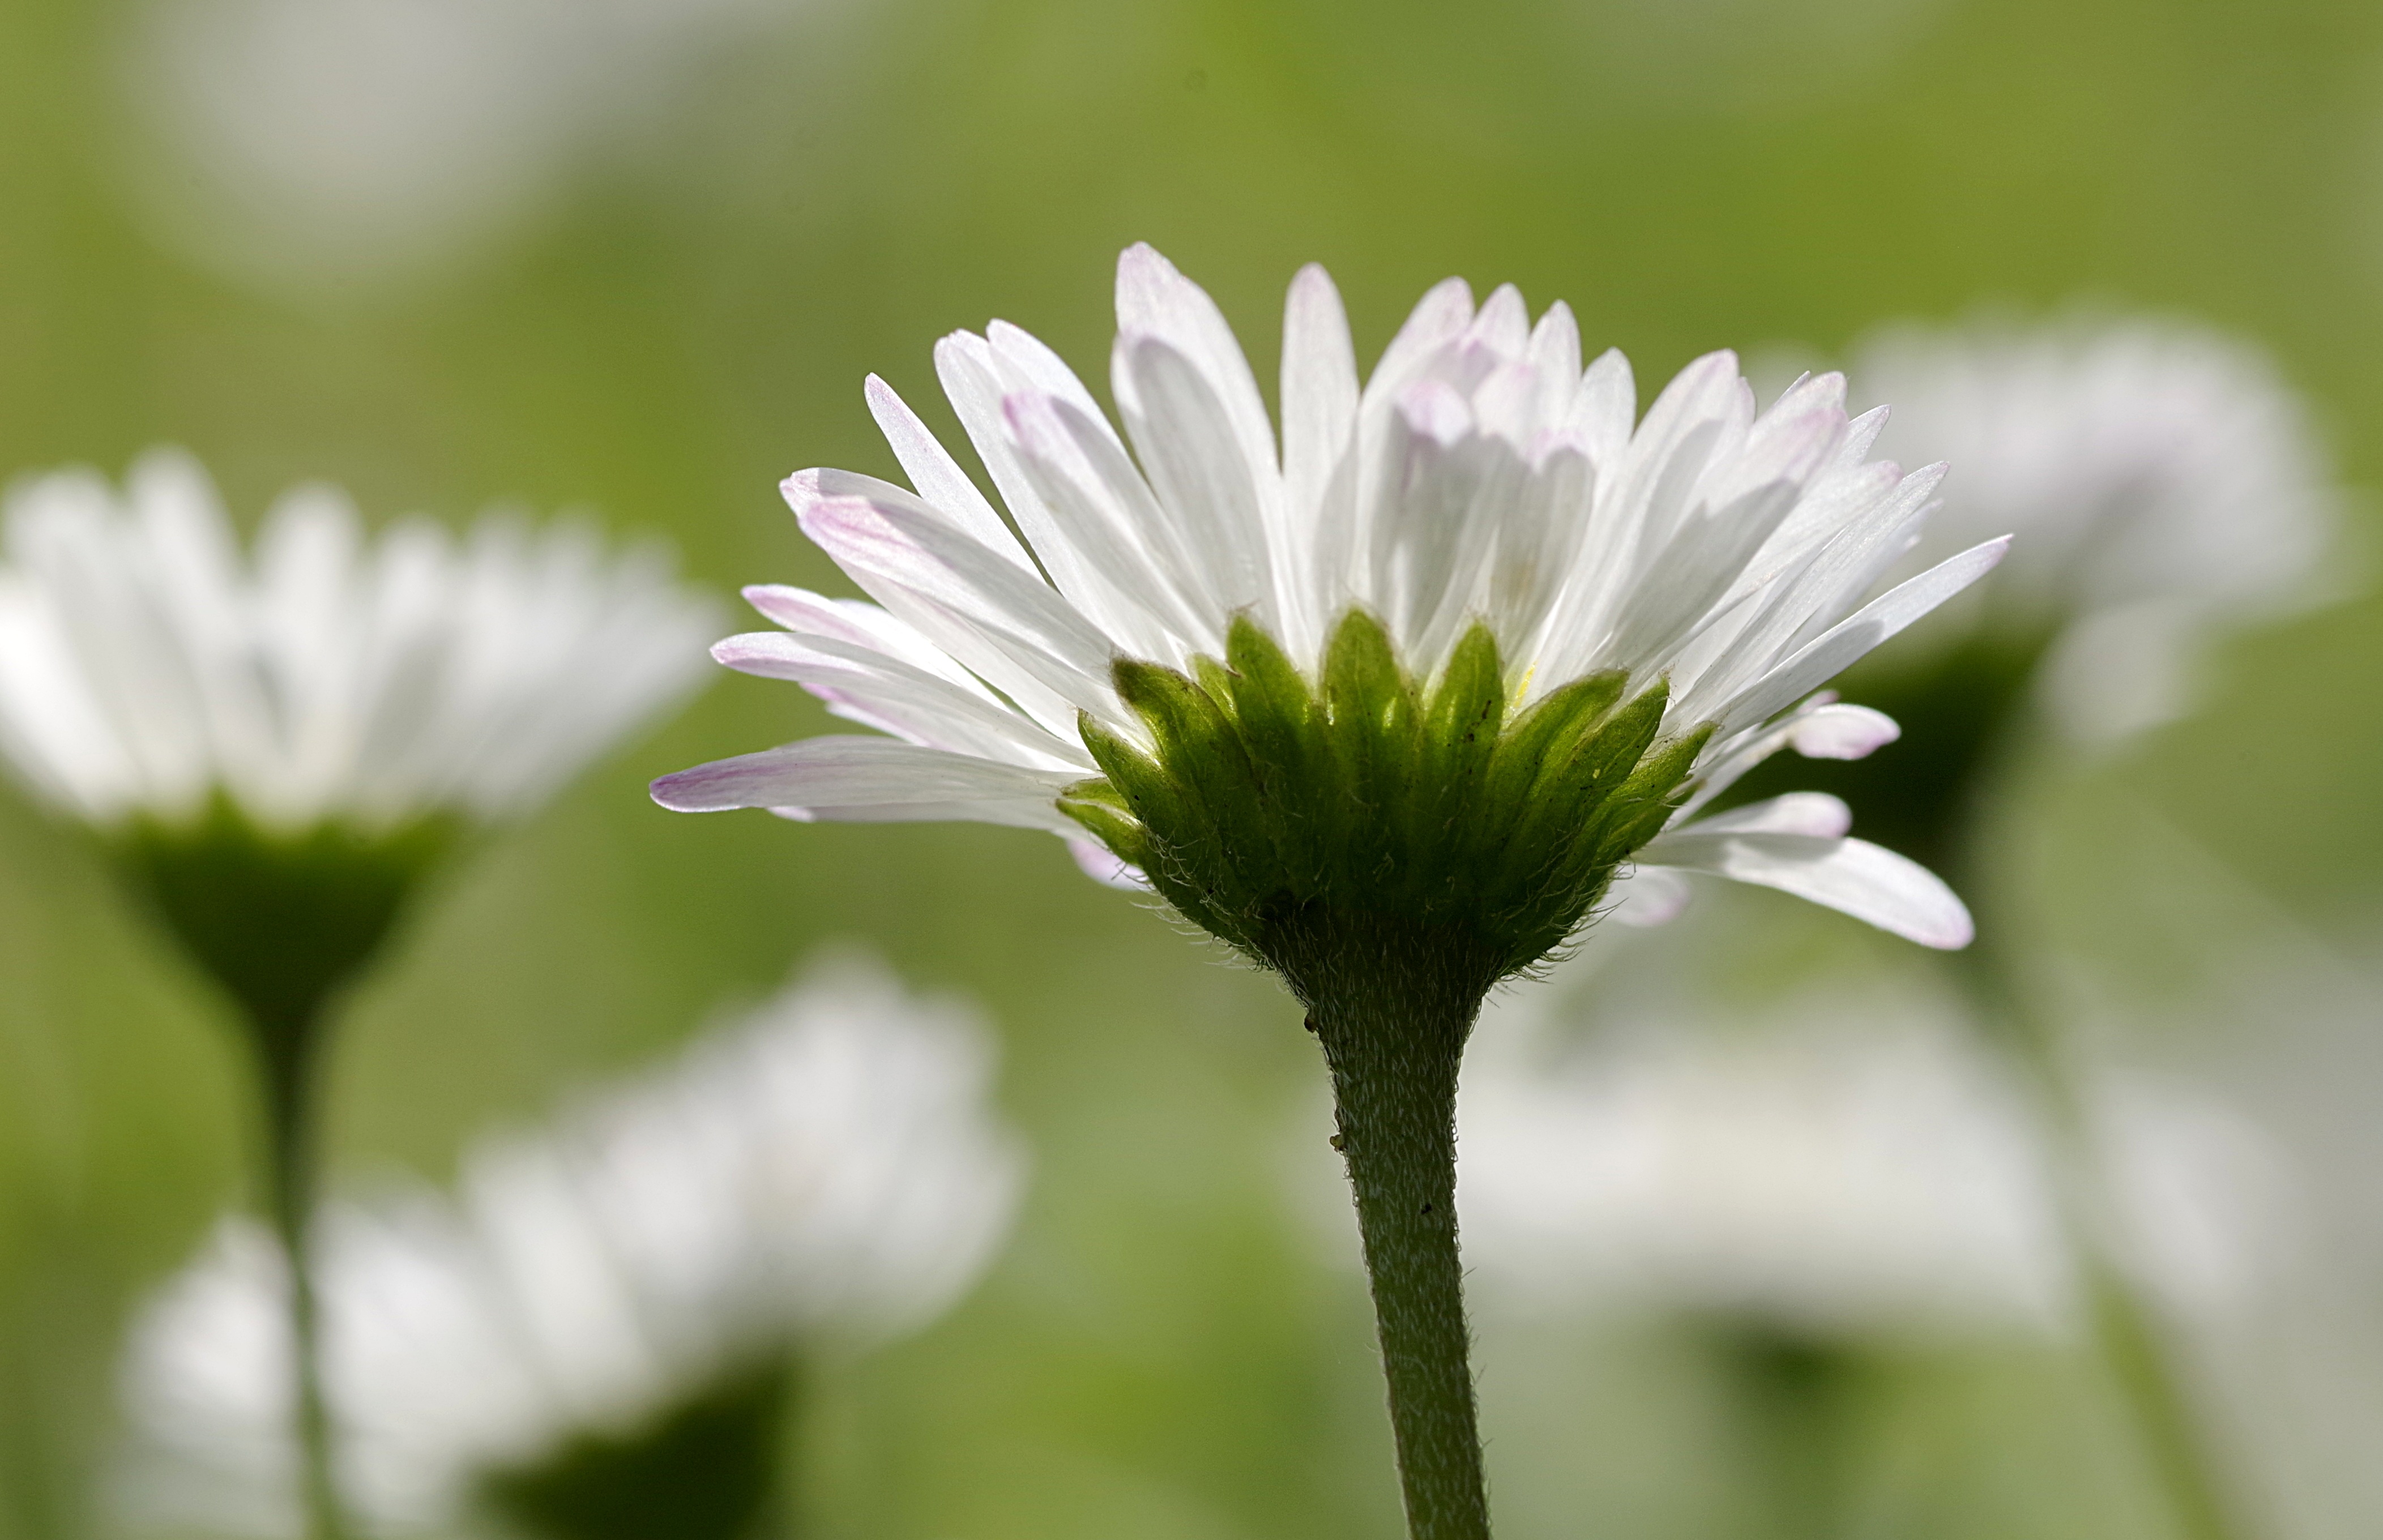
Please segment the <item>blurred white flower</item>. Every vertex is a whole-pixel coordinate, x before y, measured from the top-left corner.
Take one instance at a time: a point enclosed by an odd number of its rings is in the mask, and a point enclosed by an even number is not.
[[[7,493],[0,577],[0,755],[53,807],[107,829],[138,816],[167,827],[192,823],[220,793],[259,828],[284,834],[332,823],[374,835],[438,813],[480,822],[525,811],[656,708],[694,688],[715,613],[708,600],[674,584],[658,548],[610,554],[591,526],[489,516],[460,541],[428,521],[403,521],[370,541],[353,504],[327,486],[295,488],[273,509],[245,561],[205,472],[183,452],[155,450],[136,463],[121,494],[95,474],[73,470],[21,481]]]
[[[185,242],[236,272],[277,281],[384,282],[422,272],[536,216],[564,179],[626,126],[665,102],[711,56],[804,7],[796,0],[150,0],[131,34],[128,69],[132,98],[153,131],[153,153],[179,165],[154,172],[147,191]]]
[[[1957,464],[1920,549],[1922,561],[1958,549],[1982,533],[2017,533],[2012,558],[1973,604],[2020,634],[2056,633],[2041,684],[2056,721],[2080,740],[2111,740],[2169,719],[2191,706],[2198,644],[2220,628],[2285,612],[2315,596],[2321,565],[2334,548],[2340,513],[2332,467],[2301,400],[2255,345],[2199,326],[2148,318],[2074,318],[2027,325],[1983,322],[1942,330],[1905,325],[1878,333],[1856,348],[1846,374],[1858,395],[1894,403],[1882,447]]]
[[[2022,1098],[1963,1031],[1949,1002],[1909,989],[1849,983],[1789,1001],[1751,1027],[1666,1013],[1660,1030],[1621,1020],[1593,1042],[1557,1053],[1544,1024],[1506,1004],[1485,1019],[1460,1096],[1461,1179],[1467,1254],[1485,1280],[1484,1301],[1528,1312],[1606,1300],[1743,1314],[1809,1333],[2060,1329],[2075,1319],[2072,1275],[2045,1146]],[[2229,1309],[2258,1287],[2260,1253],[2281,1244],[2290,1187],[2264,1140],[2239,1116],[2168,1088],[2130,1083],[2109,1090],[2101,1110],[2110,1214],[2119,1249],[2173,1307],[2197,1312]]]
[[[339,1460],[350,1499],[377,1533],[416,1532],[458,1522],[481,1475],[535,1461],[579,1433],[630,1431],[729,1376],[796,1353],[846,1352],[922,1327],[972,1285],[1007,1230],[1024,1178],[1023,1148],[989,1103],[995,1045],[977,1013],[953,1001],[911,996],[878,964],[849,955],[815,969],[739,1025],[702,1040],[669,1068],[574,1106],[547,1129],[489,1140],[468,1154],[456,1199],[422,1189],[327,1210],[318,1243],[328,1396],[339,1425]],[[124,1378],[135,1434],[121,1494],[135,1515],[246,1534],[294,1534],[284,1263],[261,1225],[230,1219],[198,1261],[163,1289],[135,1332]]]

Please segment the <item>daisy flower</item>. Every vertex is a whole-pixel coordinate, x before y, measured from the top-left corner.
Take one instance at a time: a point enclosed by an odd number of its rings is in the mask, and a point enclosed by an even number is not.
[[[2069,1331],[2083,1320],[2045,1132],[2006,1067],[1969,1039],[1957,998],[1924,989],[1846,984],[1772,1001],[1759,1022],[1706,1020],[1674,1001],[1654,1021],[1602,1011],[1598,1037],[1562,1049],[1533,1013],[1492,1005],[1460,1101],[1468,1256],[1517,1315],[1592,1301],[1630,1301],[1751,1319],[1814,1341],[2002,1330]],[[2133,1268],[2172,1306],[2202,1317],[2243,1310],[2293,1239],[2283,1217],[2294,1205],[2279,1163],[2255,1129],[2220,1106],[2155,1083],[2130,1079],[2103,1085],[2098,1100],[2112,1214]]]
[[[1864,394],[1895,403],[1887,442],[1950,457],[1962,465],[1922,548],[1945,553],[1979,532],[2019,531],[2019,557],[1992,587],[1973,623],[2045,648],[2037,689],[2055,723],[2075,742],[2110,742],[2179,716],[2192,705],[2202,651],[2228,629],[2286,614],[2316,595],[2322,564],[2337,545],[2340,499],[2305,404],[2257,346],[2201,325],[2150,317],[2079,315],[2037,322],[1984,320],[1944,328],[1905,324],[1879,331],[1855,349],[1847,374]]]
[[[121,493],[93,474],[75,470],[28,479],[9,489],[0,576],[0,750],[42,801],[104,830],[193,828],[220,804],[268,835],[293,837],[329,824],[377,837],[431,819],[488,823],[529,812],[583,765],[695,684],[689,659],[714,616],[710,603],[675,585],[658,548],[610,554],[592,526],[491,516],[460,539],[427,520],[403,521],[371,540],[353,504],[335,487],[301,487],[274,506],[245,559],[203,468],[181,451],[155,450],[136,463]]]
[[[499,1517],[555,1540],[619,1532],[585,1522],[590,1504],[611,1498],[653,1506],[673,1534],[737,1540],[767,1502],[778,1456],[777,1424],[807,1366],[916,1332],[945,1312],[980,1275],[1007,1230],[1025,1177],[1023,1147],[991,1104],[994,1038],[974,1009],[909,993],[878,963],[849,955],[819,967],[745,1018],[705,1036],[670,1066],[574,1103],[546,1127],[488,1140],[466,1155],[455,1197],[421,1188],[330,1206],[317,1245],[325,1362],[342,1483],[370,1534],[441,1534]],[[163,1288],[135,1332],[124,1375],[135,1439],[123,1471],[123,1499],[140,1518],[245,1536],[294,1534],[286,1264],[266,1231],[232,1218],[189,1269]]]
[[[655,550],[613,556],[586,526],[489,517],[461,542],[428,522],[404,522],[369,541],[353,504],[327,487],[295,489],[273,509],[245,560],[204,473],[187,454],[160,450],[138,462],[121,494],[92,473],[67,472],[20,482],[7,495],[0,541],[0,757],[41,802],[94,832],[153,916],[237,1005],[248,1033],[265,1110],[266,1197],[291,1254],[302,1254],[311,1204],[311,1103],[329,1004],[376,955],[423,878],[466,833],[529,812],[572,773],[692,685],[710,605],[676,585]],[[290,1294],[310,1502],[319,1535],[340,1531],[327,1462],[326,1413],[312,1374],[312,1297],[304,1265]]]
[[[1788,890],[1938,947],[1969,940],[1969,917],[1945,886],[1914,864],[1847,836],[1848,812],[1832,797],[1801,795],[1700,819],[1710,799],[1773,751],[1858,757],[1895,735],[1886,719],[1816,694],[1836,672],[1989,570],[2005,547],[1990,539],[1872,599],[1867,596],[1918,535],[1940,475],[1867,458],[1884,413],[1849,418],[1837,376],[1805,379],[1761,411],[1726,351],[1690,363],[1640,418],[1631,368],[1616,351],[1584,365],[1576,326],[1561,304],[1535,322],[1512,287],[1478,304],[1457,279],[1431,290],[1362,384],[1340,298],[1319,267],[1300,273],[1286,305],[1279,437],[1243,355],[1216,305],[1154,251],[1137,245],[1120,259],[1110,384],[1123,435],[1060,359],[1014,326],[947,337],[935,352],[943,386],[1003,502],[997,507],[883,381],[866,394],[911,487],[831,469],[799,472],[784,487],[801,526],[875,602],[764,586],[747,595],[783,630],[729,639],[715,653],[731,667],[800,683],[879,735],[819,737],[663,777],[656,798],[684,811],[759,807],[813,819],[973,819],[1091,839],[1112,873],[1145,881],[1183,916],[1286,979],[1328,1056],[1375,1281],[1411,1524],[1419,1536],[1486,1534],[1458,1293],[1449,1111],[1462,1044],[1484,993],[1574,936],[1623,871],[1700,870]]]
[[[1964,468],[1913,557],[1916,565],[1982,530],[2018,530],[2017,557],[1993,585],[1932,626],[1929,643],[1876,661],[1859,676],[1860,696],[1912,730],[1906,744],[1864,763],[1824,766],[1809,782],[1861,807],[1868,833],[1970,890],[1983,888],[2010,848],[2002,817],[2012,775],[2040,742],[2070,752],[2108,748],[2192,708],[2207,653],[2229,630],[2279,617],[2323,597],[2328,554],[2338,550],[2340,497],[2304,405],[2256,346],[2186,321],[2079,314],[2043,322],[1990,318],[1950,327],[1891,326],[1854,348],[1849,373],[1860,396],[1896,403],[1882,446],[1955,456]],[[2071,1224],[2070,1249],[2087,1257],[2103,1287],[2095,1328],[2179,1511],[2215,1538],[2250,1534],[2225,1488],[2223,1450],[2197,1447],[2200,1414],[2181,1395],[2191,1369],[2167,1345],[2159,1307],[2100,1236]],[[1969,953],[1959,972],[1994,1052],[2010,1056],[2071,1165],[2089,1157],[2092,1131],[2079,1120],[2093,1088],[2076,1084],[2074,1055],[2059,1050],[2066,1023],[2043,1019],[2031,957],[1992,944]],[[1752,798],[1794,783],[1768,766],[1735,794]]]
[[[2222,1355],[2278,1312],[2305,1309],[2303,1189],[2266,1132],[2227,1106],[2170,1078],[2105,1073],[2090,1081],[2093,1170],[2078,1183],[2020,1077],[1970,1033],[1961,997],[1930,972],[1873,967],[1862,977],[1794,983],[1728,1016],[1677,990],[1608,989],[1552,1012],[1530,1008],[1546,995],[1493,1003],[1472,1051],[1460,1110],[1466,1248],[1496,1373],[1531,1376],[1550,1325],[1599,1314],[1660,1312],[1693,1339],[1725,1391],[1745,1446],[1732,1455],[1774,1512],[1808,1509],[1814,1533],[1843,1531],[1864,1500],[1860,1440],[1881,1368],[1914,1351],[2032,1340],[2094,1355],[2105,1349],[2114,1286],[2140,1288],[2183,1352],[2167,1370],[2179,1408],[2210,1426],[2212,1469],[2235,1475],[2247,1450],[2235,1399],[2245,1387]],[[2222,1509],[2179,1509],[2223,1518],[2254,1495],[2228,1484]],[[2155,1460],[2173,1458],[2157,1425],[2140,1428]],[[2076,1228],[2083,1218],[2102,1243],[2088,1252]],[[1545,1433],[1552,1448],[1567,1437],[1562,1418]]]

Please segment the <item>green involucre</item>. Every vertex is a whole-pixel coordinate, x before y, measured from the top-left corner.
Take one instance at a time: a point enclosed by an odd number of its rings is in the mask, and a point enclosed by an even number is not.
[[[1149,752],[1084,718],[1080,732],[1104,775],[1070,786],[1058,805],[1198,925],[1284,974],[1302,998],[1315,998],[1313,969],[1330,935],[1409,938],[1481,975],[1480,989],[1537,961],[1567,938],[1600,901],[1618,866],[1661,829],[1684,796],[1710,725],[1667,739],[1661,735],[1668,684],[1659,678],[1629,696],[1624,674],[1609,671],[1568,682],[1513,717],[1504,666],[1488,626],[1474,624],[1428,685],[1408,675],[1380,622],[1353,610],[1333,631],[1318,683],[1303,676],[1268,634],[1244,617],[1231,626],[1225,659],[1197,659],[1192,674],[1128,659],[1113,666],[1117,690],[1150,730]]]
[[[360,971],[389,934],[411,893],[455,843],[461,830],[451,819],[426,818],[386,832],[366,833],[335,822],[290,835],[266,832],[219,794],[201,818],[183,825],[143,819],[118,837],[115,852],[128,878],[199,966],[225,989],[269,1044],[305,1033],[329,996]]]

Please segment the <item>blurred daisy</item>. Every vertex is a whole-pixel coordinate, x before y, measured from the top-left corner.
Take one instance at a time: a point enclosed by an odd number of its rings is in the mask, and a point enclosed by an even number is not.
[[[2192,1534],[2231,1534],[2240,1438],[2202,1443],[2201,1417],[2233,1414],[2216,1349],[2266,1314],[2298,1308],[2307,1236],[2299,1177],[2264,1130],[2228,1106],[2174,1081],[2107,1075],[2088,1082],[2083,1159],[2002,1061],[1969,1032],[1959,995],[1920,971],[1876,969],[1773,989],[1763,1003],[1725,1021],[1673,991],[1633,1001],[1624,991],[1599,991],[1594,1039],[1562,1031],[1559,1014],[1507,1004],[1485,1019],[1461,1101],[1462,1197],[1490,1361],[1501,1375],[1534,1377],[1536,1343],[1561,1323],[1632,1314],[1669,1319],[1724,1400],[1730,1476],[1797,1533],[1834,1534],[1875,1521],[1878,1418],[1907,1356],[1983,1343],[2092,1344],[2126,1394],[2152,1471]],[[1525,1464],[1511,1479],[1543,1479]]]
[[[42,801],[94,831],[152,916],[236,1005],[252,1051],[262,1113],[265,1196],[290,1254],[303,1255],[312,1212],[313,1103],[331,1004],[376,956],[424,879],[468,831],[529,811],[574,772],[663,705],[691,689],[710,606],[675,585],[654,550],[612,556],[587,527],[488,518],[461,543],[428,522],[403,523],[368,542],[356,509],[336,490],[303,487],[281,499],[244,561],[205,474],[188,455],[161,450],[137,463],[121,496],[95,474],[73,471],[21,482],[7,496],[0,572],[0,756]],[[308,1499],[318,1534],[340,1531],[315,1361],[310,1267],[290,1293]]]
[[[1985,532],[2019,531],[2018,556],[1979,606],[1985,625],[2049,645],[2040,689],[2058,725],[2080,741],[2107,741],[2163,722],[2192,706],[2200,648],[2223,629],[2283,614],[2316,595],[2322,564],[2337,544],[2340,500],[2305,405],[2255,345],[2201,326],[2154,319],[2075,317],[2030,325],[1986,322],[1937,330],[1910,325],[1881,331],[1856,349],[1847,373],[1860,394],[1894,402],[1895,419],[1882,441],[1957,462],[1923,550],[1949,551]]]
[[[657,1507],[672,1534],[730,1540],[766,1504],[779,1412],[804,1363],[918,1331],[969,1288],[1006,1233],[1025,1176],[1021,1145],[990,1104],[994,1041],[977,1013],[950,1000],[914,997],[876,963],[847,955],[818,967],[746,1019],[704,1038],[669,1067],[574,1104],[547,1128],[486,1141],[467,1155],[454,1199],[423,1189],[330,1208],[317,1241],[327,1392],[338,1416],[342,1484],[373,1534],[425,1533],[501,1515],[537,1533],[566,1537],[599,1494]],[[200,1260],[162,1291],[135,1334],[125,1378],[138,1443],[126,1465],[124,1497],[147,1520],[244,1535],[292,1534],[286,1275],[278,1249],[251,1224],[228,1220]]]
[[[1957,1001],[1912,987],[1845,982],[1827,992],[1781,999],[1757,1021],[1697,1021],[1668,1010],[1661,1029],[1622,1019],[1594,1045],[1562,1050],[1543,1025],[1509,1007],[1489,1013],[1460,1103],[1467,1250],[1496,1300],[1525,1313],[1603,1302],[1754,1320],[1774,1330],[1819,1339],[2071,1328],[2082,1323],[2050,1151],[2026,1098],[1966,1033]],[[2099,1109],[2113,1239],[2170,1307],[2204,1314],[2245,1307],[2290,1241],[2290,1185],[2269,1144],[2239,1115],[2169,1088],[2134,1081],[2105,1087]]]
[[[1301,273],[1287,304],[1280,452],[1248,364],[1215,304],[1154,251],[1138,245],[1120,259],[1112,385],[1135,456],[1072,372],[1042,344],[1007,324],[945,339],[935,352],[940,377],[1019,534],[883,381],[870,379],[868,400],[916,492],[847,472],[806,470],[784,486],[802,527],[877,603],[763,585],[747,596],[784,630],[730,638],[714,651],[730,667],[799,683],[886,738],[821,737],[662,778],[657,799],[685,811],[759,806],[821,820],[974,819],[1098,840],[1201,924],[1272,963],[1268,942],[1227,912],[1234,897],[1386,869],[1372,844],[1408,811],[1284,764],[1274,799],[1296,828],[1224,843],[1246,870],[1210,872],[1189,853],[1214,833],[1198,818],[1173,827],[1136,782],[1200,773],[1159,697],[1201,691],[1186,711],[1310,714],[1309,684],[1385,694],[1311,709],[1342,733],[1402,691],[1481,692],[1458,710],[1464,743],[1486,754],[1506,712],[1518,716],[1501,745],[1516,760],[1509,798],[1415,812],[1544,903],[1525,902],[1510,967],[1525,966],[1576,926],[1624,857],[1780,887],[1936,946],[1966,942],[1968,917],[1928,873],[1846,835],[1846,810],[1828,798],[1789,798],[1671,832],[1772,752],[1856,758],[1895,736],[1891,721],[1813,694],[1839,671],[1992,568],[2005,542],[1982,542],[1865,606],[1861,599],[1917,537],[1941,474],[1866,458],[1885,413],[1848,419],[1837,376],[1805,380],[1762,413],[1726,351],[1691,363],[1639,421],[1630,365],[1611,351],[1583,370],[1576,327],[1562,303],[1534,325],[1511,286],[1477,308],[1459,279],[1427,294],[1362,389],[1339,296],[1320,267]],[[1612,763],[1583,791],[1568,784],[1566,761],[1589,728],[1628,721],[1585,758]],[[1352,792],[1381,819],[1337,849],[1322,811]],[[1635,813],[1611,800],[1634,765],[1647,771]],[[1464,897],[1477,913],[1508,906],[1502,888]],[[1448,794],[1426,774],[1401,782],[1420,800]],[[1563,836],[1540,849],[1534,811]]]
[[[526,811],[627,731],[691,687],[710,605],[674,585],[657,549],[609,554],[592,527],[490,517],[460,540],[426,520],[401,523],[371,540],[352,502],[329,487],[294,489],[273,509],[245,561],[205,473],[185,453],[158,450],[136,463],[121,494],[92,473],[72,471],[20,481],[7,495],[0,596],[0,747],[25,782],[53,807],[104,829],[192,827],[219,797],[259,830],[286,836],[327,823],[375,835],[434,816],[483,823]]]

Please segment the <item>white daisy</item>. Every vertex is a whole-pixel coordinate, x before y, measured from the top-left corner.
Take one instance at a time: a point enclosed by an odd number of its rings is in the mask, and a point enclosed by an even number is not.
[[[1951,458],[1964,469],[1949,485],[1922,551],[1946,553],[1986,533],[2019,532],[2019,558],[1988,591],[1982,623],[2029,638],[2052,637],[2042,689],[2057,722],[2078,740],[2108,740],[2159,723],[2191,706],[2199,647],[2223,627],[2276,616],[2312,598],[2340,518],[2330,466],[2303,402],[2255,345],[2203,326],[2152,318],[2077,316],[2034,323],[1984,321],[1944,329],[1908,325],[1883,330],[1855,348],[1847,373],[1861,394],[1895,403],[1884,444]]]
[[[328,487],[294,489],[275,507],[244,561],[205,473],[185,453],[158,450],[136,464],[121,495],[92,473],[73,471],[22,481],[8,492],[0,580],[0,753],[44,802],[105,830],[187,828],[201,822],[219,796],[259,831],[285,836],[328,825],[373,837],[432,817],[482,823],[525,811],[633,726],[695,684],[691,662],[714,613],[709,602],[673,584],[657,549],[609,555],[592,528],[565,521],[538,529],[508,516],[486,519],[461,541],[428,521],[402,522],[369,541],[352,503]]]
[[[1874,980],[1774,999],[1756,1021],[1699,1019],[1694,1008],[1672,999],[1648,1018],[1603,1008],[1596,1042],[1558,1050],[1550,1020],[1504,1002],[1489,1011],[1460,1099],[1467,1252],[1494,1299],[1525,1315],[1600,1302],[1698,1309],[1820,1337],[1988,1330],[2071,1331],[2085,1321],[2044,1132],[1998,1064],[1970,1042],[1957,1001],[1918,985]],[[2267,1140],[2229,1109],[2170,1086],[2134,1078],[2098,1089],[2113,1242],[2164,1303],[2199,1316],[2239,1312],[2272,1281],[2276,1261],[2291,1249],[2292,1188]]]
[[[674,1066],[575,1105],[548,1128],[487,1141],[467,1155],[456,1199],[422,1189],[329,1208],[316,1240],[327,1394],[339,1426],[338,1462],[348,1497],[374,1533],[419,1533],[458,1523],[493,1474],[533,1468],[580,1435],[631,1435],[728,1379],[796,1354],[844,1353],[922,1328],[971,1286],[1006,1234],[1025,1177],[1022,1146],[991,1105],[994,1040],[976,1012],[952,1000],[911,996],[878,964],[848,956],[814,971],[737,1025],[700,1041]],[[201,1259],[162,1291],[134,1336],[124,1384],[138,1438],[124,1472],[127,1501],[148,1519],[248,1534],[294,1534],[286,1272],[279,1249],[252,1222],[228,1220]]]
[[[1101,838],[1201,923],[1264,956],[1245,910],[1271,893],[1402,861],[1401,808],[1378,785],[1302,779],[1251,747],[1215,750],[1258,765],[1277,822],[1236,831],[1168,824],[1149,765],[1203,807],[1201,722],[1276,709],[1343,739],[1384,711],[1393,757],[1493,738],[1517,763],[1503,802],[1413,808],[1432,828],[1455,828],[1476,876],[1449,878],[1473,913],[1500,912],[1513,890],[1562,891],[1562,901],[1517,924],[1500,967],[1524,965],[1577,925],[1624,858],[1781,887],[1935,946],[1962,945],[1969,921],[1956,898],[1923,869],[1846,834],[1843,804],[1804,795],[1692,822],[1700,806],[1775,749],[1856,758],[1895,735],[1884,718],[1813,694],[1839,671],[1989,570],[2006,543],[1989,539],[1864,605],[1864,597],[1916,538],[1941,474],[1865,458],[1885,413],[1848,419],[1839,376],[1807,378],[1761,412],[1726,351],[1691,363],[1639,419],[1630,365],[1611,351],[1584,368],[1572,315],[1559,303],[1533,325],[1516,290],[1502,287],[1477,309],[1461,280],[1429,292],[1362,387],[1340,298],[1319,267],[1300,273],[1286,307],[1280,447],[1248,365],[1216,306],[1154,252],[1137,245],[1120,260],[1111,382],[1125,437],[1056,356],[1013,326],[947,337],[935,352],[943,386],[1006,506],[1006,519],[885,384],[871,377],[867,399],[914,489],[837,470],[803,471],[784,485],[802,526],[876,602],[757,586],[747,597],[784,630],[730,638],[714,654],[733,668],[798,682],[884,737],[821,737],[664,777],[657,799],[686,811],[757,806],[819,819],[971,819]],[[1491,733],[1430,713],[1481,696]],[[1352,847],[1325,827],[1340,806],[1365,809]],[[1267,840],[1298,872],[1248,869]],[[1213,834],[1235,870],[1200,863]],[[1360,694],[1332,705],[1336,667]]]

